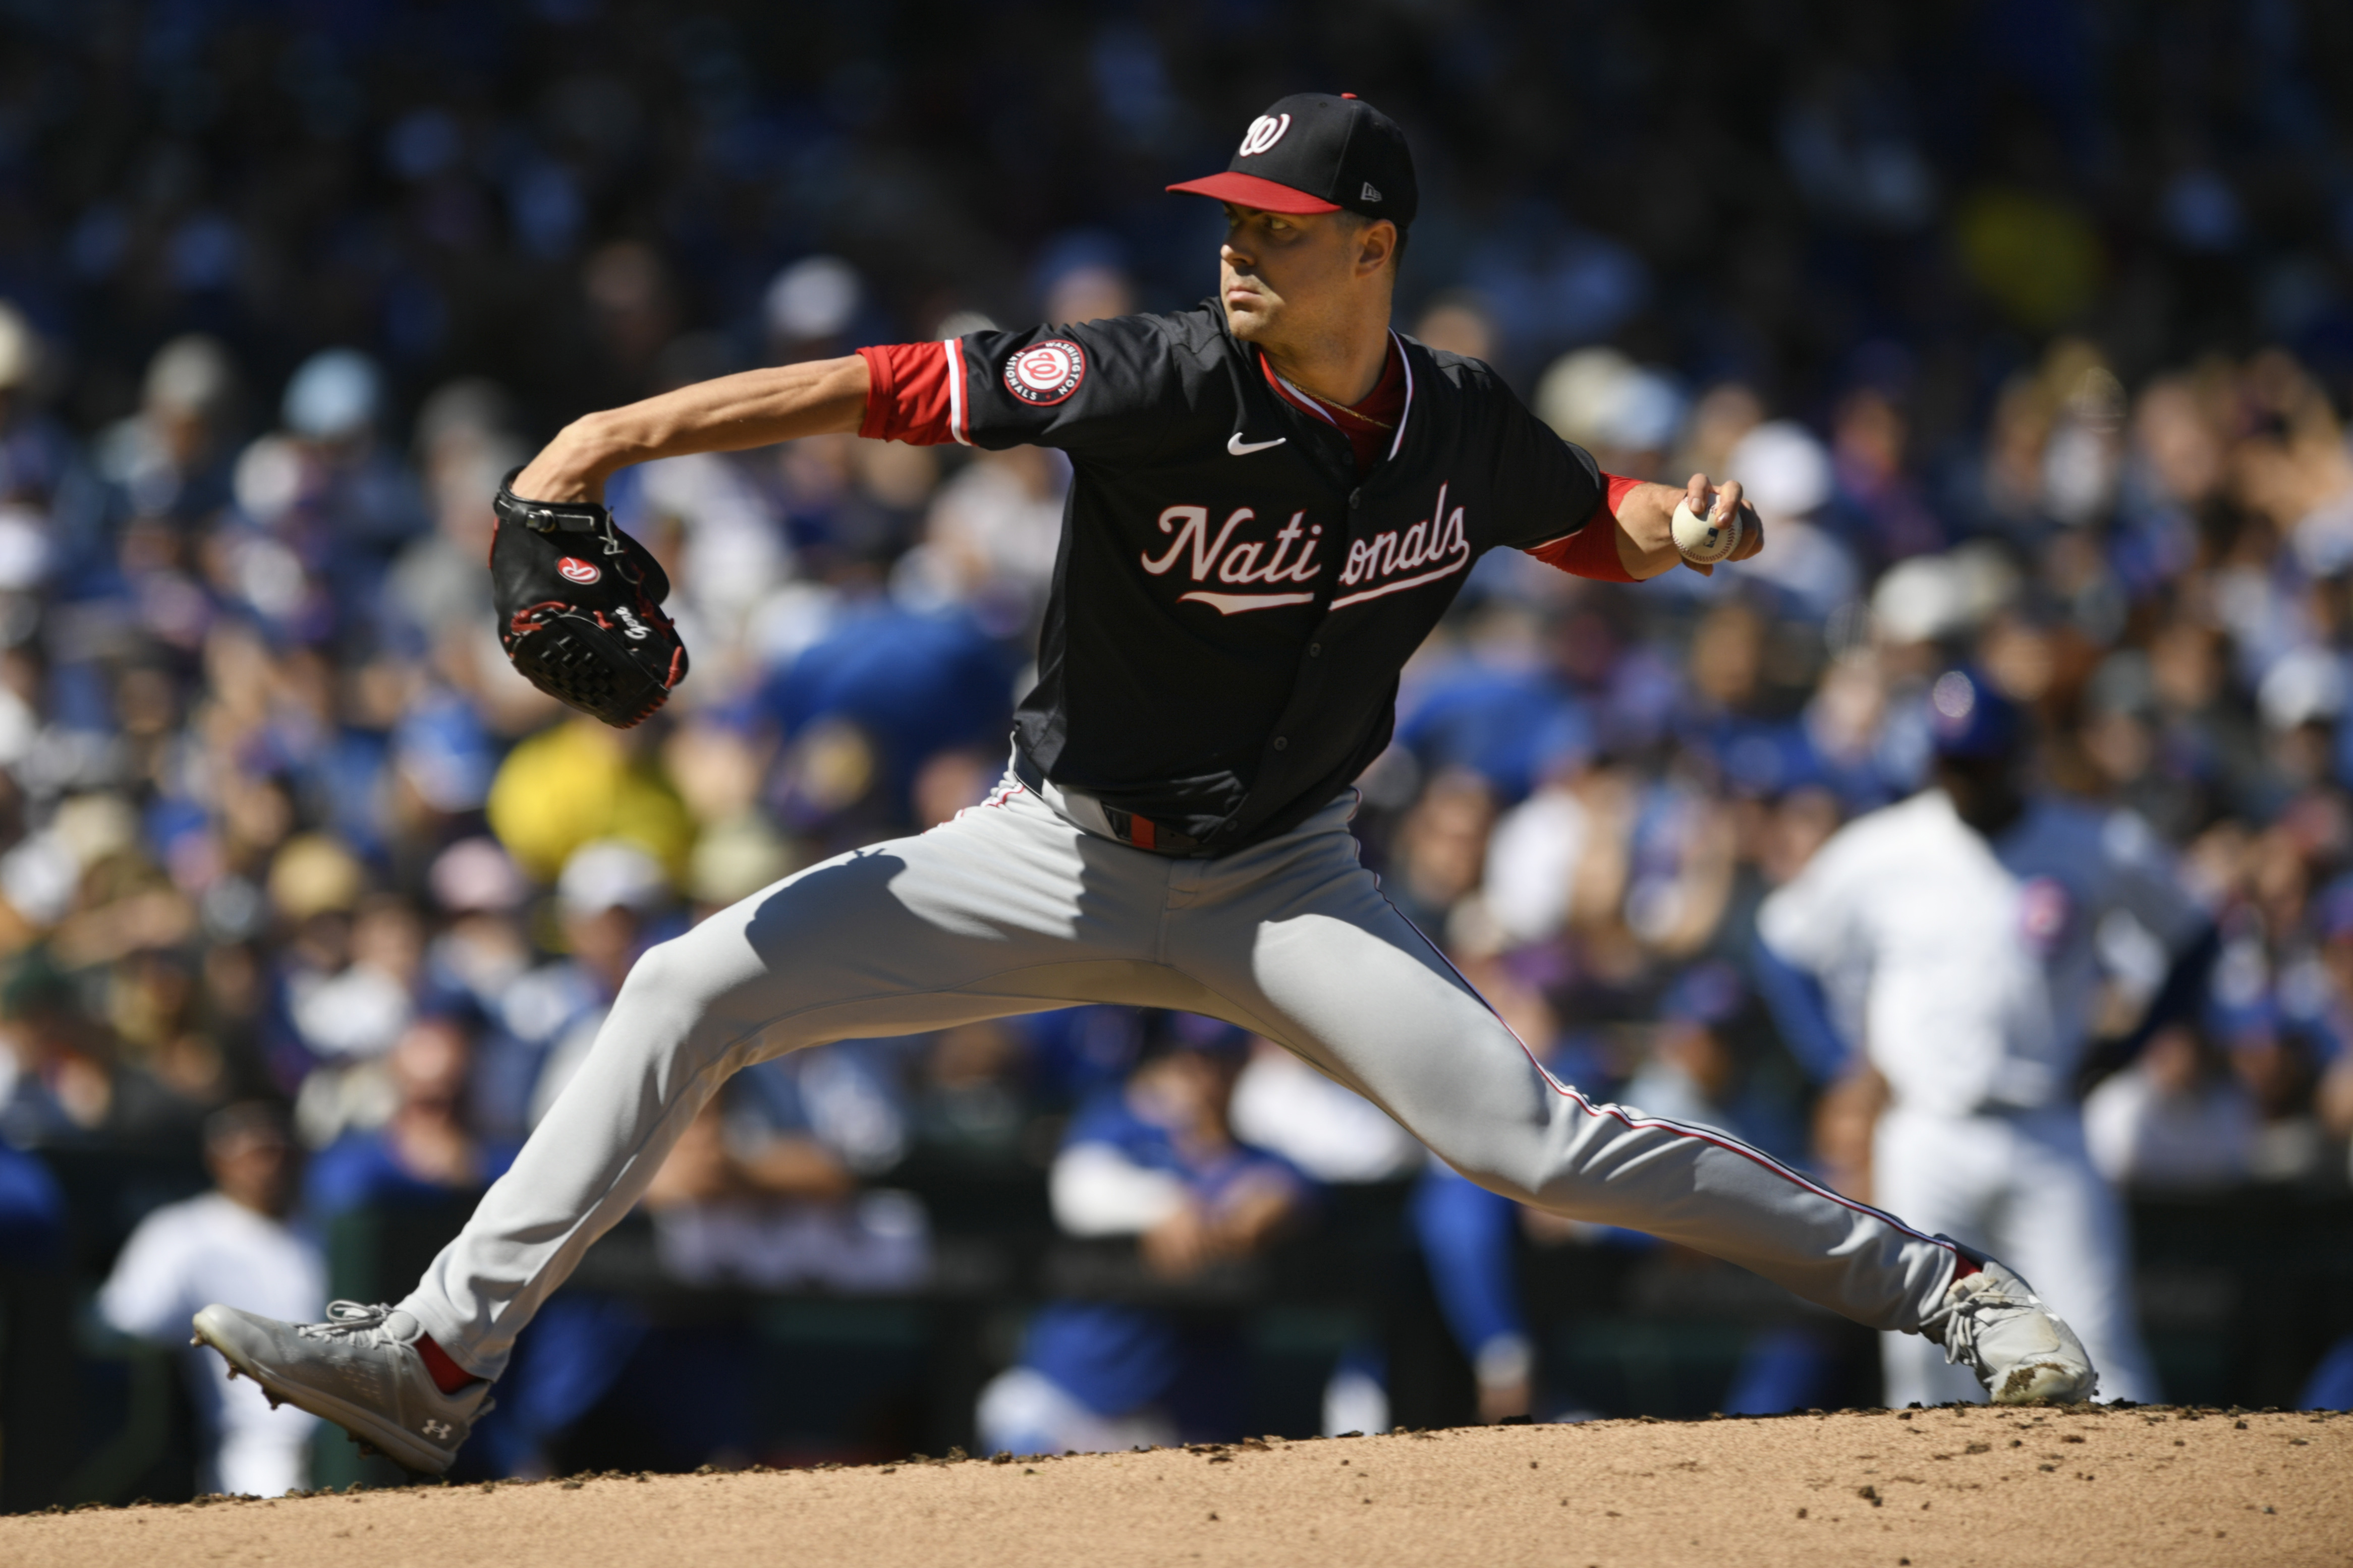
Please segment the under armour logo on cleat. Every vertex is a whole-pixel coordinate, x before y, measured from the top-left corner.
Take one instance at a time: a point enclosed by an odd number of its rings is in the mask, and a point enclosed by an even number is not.
[[[429,1420],[423,1424],[421,1430],[428,1438],[444,1439],[450,1436],[454,1429],[448,1424],[436,1420]]]

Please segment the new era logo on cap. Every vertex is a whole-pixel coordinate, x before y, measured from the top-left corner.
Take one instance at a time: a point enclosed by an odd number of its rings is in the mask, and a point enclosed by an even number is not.
[[[1225,173],[1168,186],[1173,191],[1198,194],[1240,205],[1290,214],[1328,213],[1344,209],[1390,219],[1404,228],[1417,214],[1417,185],[1411,157],[1402,131],[1388,116],[1352,95],[1305,93],[1283,98],[1251,121]]]

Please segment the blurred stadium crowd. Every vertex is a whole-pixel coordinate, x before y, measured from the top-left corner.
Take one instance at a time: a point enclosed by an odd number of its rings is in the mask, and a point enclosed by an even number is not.
[[[1424,190],[1400,322],[1430,343],[1493,360],[1556,429],[1624,475],[1739,477],[1770,525],[1771,550],[1750,567],[1620,589],[1493,557],[1406,675],[1397,742],[1364,779],[1359,832],[1390,893],[1568,1079],[1656,1112],[1721,1125],[1859,1192],[1871,1185],[1852,1063],[1783,1037],[1756,993],[1753,911],[1843,820],[1913,791],[1927,766],[1926,682],[1963,658],[2034,713],[2046,785],[2145,818],[2221,935],[2200,1005],[2085,1089],[2094,1156],[2117,1183],[2168,1189],[2346,1184],[2353,1110],[2353,19],[2327,4],[1672,5],[1455,3],[787,6],[8,1],[0,16],[0,1247],[22,1262],[69,1244],[46,1152],[121,1149],[207,1160],[216,1190],[135,1234],[96,1301],[120,1331],[172,1338],[209,1295],[300,1318],[322,1304],[318,1229],[342,1212],[480,1187],[512,1155],[645,944],[823,856],[945,819],[994,782],[1056,553],[1062,459],[825,439],[627,472],[613,489],[618,519],[668,562],[695,672],[659,721],[622,734],[564,715],[504,666],[482,573],[495,483],[566,416],[717,373],[1030,319],[1080,320],[1195,300],[1211,284],[1216,212],[1159,187],[1222,162],[1231,129],[1279,91],[1334,82],[1377,100],[1415,136]],[[1411,1176],[1417,1152],[1289,1059],[1187,1021],[1092,1011],[818,1050],[746,1073],[680,1149],[648,1202],[676,1278],[854,1291],[908,1288],[926,1270],[927,1222],[890,1173],[925,1145],[1044,1168],[1071,1235],[1141,1235],[1149,1263],[1178,1278],[1311,1221],[1319,1185]],[[1017,1448],[1092,1420],[1120,1447],[1215,1427],[1162,1396],[1214,1394],[1216,1346],[1153,1316],[1050,1308],[980,1416]],[[1491,1415],[1530,1409],[1528,1342],[1507,1295],[1440,1284]],[[225,1414],[214,1483],[238,1491],[300,1484],[303,1430]],[[1415,1201],[1437,1272],[1476,1280],[1506,1237],[1436,1184]],[[2124,1035],[2164,977],[2164,953],[2127,921],[2101,933],[2106,1034]],[[1335,1422],[1377,1419],[1377,1379],[1342,1372]],[[602,1388],[544,1394],[547,1430]],[[589,1363],[629,1348],[579,1326]]]

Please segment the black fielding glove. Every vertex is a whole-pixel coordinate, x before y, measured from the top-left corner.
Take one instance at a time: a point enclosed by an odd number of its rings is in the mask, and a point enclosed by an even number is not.
[[[689,671],[688,655],[670,620],[659,607],[670,593],[667,575],[649,552],[615,526],[605,506],[584,502],[542,502],[518,498],[511,488],[519,469],[508,473],[493,503],[496,520],[491,558],[499,637],[513,666],[538,689],[615,728],[630,728],[655,712]]]

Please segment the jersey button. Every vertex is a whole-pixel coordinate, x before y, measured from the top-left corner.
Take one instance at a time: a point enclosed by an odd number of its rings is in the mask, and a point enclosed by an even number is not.
[[[1272,743],[1273,749],[1278,752],[1287,749],[1287,737],[1276,737]]]
[[[1320,657],[1321,649],[1320,643],[1311,643],[1308,652],[1311,657]]]
[[[1361,489],[1352,490],[1348,498],[1348,504],[1351,510],[1358,509],[1361,504]]]

